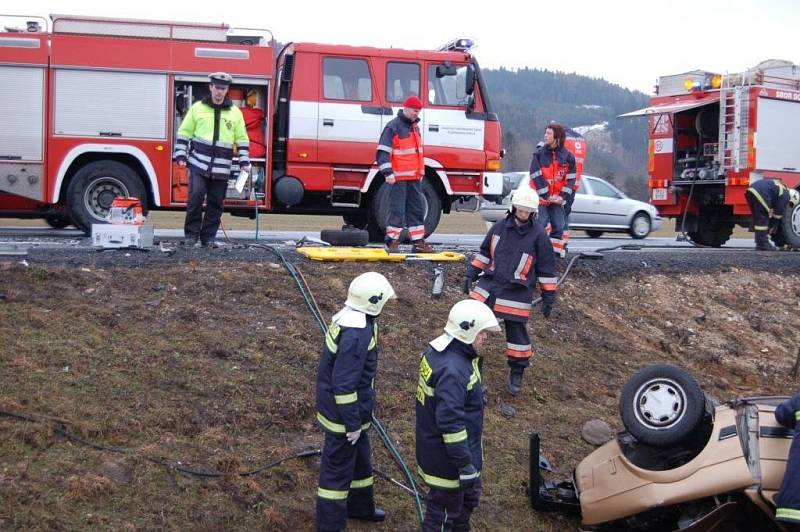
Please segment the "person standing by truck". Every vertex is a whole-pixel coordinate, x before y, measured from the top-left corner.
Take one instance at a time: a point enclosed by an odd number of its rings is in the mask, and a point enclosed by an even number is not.
[[[768,240],[768,235],[778,231],[786,208],[789,204],[797,205],[799,193],[786,187],[780,180],[762,179],[753,183],[744,193],[752,214],[752,227],[754,231],[755,244],[756,250],[767,251],[774,251],[778,249]]]
[[[545,129],[543,146],[534,152],[530,168],[530,178],[532,182],[532,188],[537,191],[540,198],[539,221],[543,227],[550,226],[549,234],[553,249],[556,255],[563,258],[566,252],[564,242],[562,238],[565,227],[566,216],[564,206],[574,194],[574,188],[576,177],[576,163],[574,155],[565,148],[566,132],[562,125],[555,123],[550,123]]]
[[[386,227],[385,242],[388,251],[397,251],[403,229],[407,229],[415,253],[430,253],[434,251],[425,241],[425,228],[424,224],[425,204],[422,189],[422,182],[425,172],[422,141],[418,126],[420,112],[423,106],[419,98],[413,95],[406,98],[398,115],[387,124],[380,137],[376,155],[379,171],[383,175],[385,182],[391,186],[389,197],[389,216]]]
[[[234,157],[238,156],[239,169],[249,172],[249,141],[244,120],[241,111],[226,95],[233,80],[231,76],[223,71],[209,75],[209,95],[194,103],[184,118],[177,133],[173,158],[180,167],[189,166],[189,192],[184,229],[184,245],[195,245],[199,242],[204,247],[216,247],[216,235],[220,224],[226,192]],[[202,208],[206,202],[205,216]]]

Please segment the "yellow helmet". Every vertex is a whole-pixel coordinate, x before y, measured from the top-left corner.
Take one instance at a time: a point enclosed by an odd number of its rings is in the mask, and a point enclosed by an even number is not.
[[[451,308],[444,331],[455,338],[467,344],[472,344],[480,332],[484,330],[496,331],[500,331],[499,323],[491,309],[483,303],[473,299],[467,299],[458,302]]]
[[[389,299],[396,297],[394,289],[386,278],[382,274],[375,272],[366,272],[356,277],[350,284],[347,298],[345,305],[352,309],[363,312],[372,316],[378,316],[381,312],[383,307]]]

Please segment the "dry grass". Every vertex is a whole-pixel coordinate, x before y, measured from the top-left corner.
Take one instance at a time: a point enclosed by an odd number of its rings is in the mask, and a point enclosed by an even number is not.
[[[322,438],[314,425],[314,380],[322,336],[286,273],[261,262],[164,266],[156,270],[8,266],[0,280],[0,293],[15,292],[13,300],[0,300],[0,408],[61,420],[67,429],[88,439],[133,450],[128,456],[98,451],[67,441],[44,426],[0,417],[0,529],[185,529],[312,530],[318,460],[291,461],[255,477],[200,481],[143,460],[144,455],[199,469],[233,472],[248,470],[299,450],[319,447]],[[800,318],[796,277],[734,270],[694,275],[632,275],[617,278],[573,277],[565,286],[551,320],[534,319],[529,326],[537,353],[519,396],[511,400],[503,391],[506,373],[503,339],[499,334],[488,341],[484,376],[491,392],[485,427],[485,493],[474,519],[475,530],[566,530],[578,527],[575,519],[533,512],[526,501],[528,434],[541,431],[545,452],[563,477],[592,448],[578,436],[583,422],[599,417],[619,429],[616,413],[619,390],[629,375],[643,365],[661,360],[691,369],[709,392],[723,399],[745,394],[790,393],[797,385],[786,375],[794,361]],[[462,265],[448,269],[444,297],[430,300],[431,275],[426,265],[378,265],[374,267],[388,276],[400,295],[381,316],[381,364],[376,384],[379,401],[378,413],[413,468],[413,404],[418,358],[427,340],[438,335],[450,305],[462,298],[457,285]],[[337,311],[349,280],[364,267],[301,262],[301,266],[326,317]],[[386,530],[416,530],[412,498],[389,483],[378,481],[375,496],[389,512]],[[375,434],[371,434],[376,465],[399,478],[399,473]],[[508,420],[498,412],[502,400],[517,407],[517,416]]]

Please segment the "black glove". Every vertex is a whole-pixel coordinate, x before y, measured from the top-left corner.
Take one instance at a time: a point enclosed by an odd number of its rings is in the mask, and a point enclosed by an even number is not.
[[[768,226],[768,234],[773,235],[777,233],[781,223],[781,220],[774,218],[770,218]]]
[[[550,315],[553,307],[553,302],[545,301],[543,301],[541,307],[541,311],[542,315],[546,318],[549,318]]]
[[[478,472],[473,464],[469,464],[459,469],[459,485],[461,489],[466,489],[472,486],[477,481],[478,477]]]
[[[467,268],[465,275],[464,283],[463,288],[464,293],[468,295],[470,293],[471,285],[479,278],[480,270],[470,264]]]

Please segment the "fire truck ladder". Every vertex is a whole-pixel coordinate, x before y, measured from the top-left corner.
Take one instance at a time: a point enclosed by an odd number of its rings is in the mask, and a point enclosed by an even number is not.
[[[726,170],[739,171],[747,166],[748,147],[747,142],[749,114],[748,110],[749,102],[750,86],[738,86],[723,86],[720,91],[720,115],[719,130],[720,142],[719,151],[720,173],[724,174]]]

